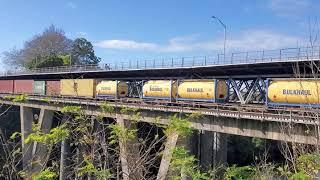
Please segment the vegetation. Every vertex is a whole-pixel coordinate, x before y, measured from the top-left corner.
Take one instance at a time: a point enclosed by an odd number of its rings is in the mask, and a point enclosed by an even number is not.
[[[73,64],[98,64],[101,60],[100,58],[96,56],[94,51],[93,49],[93,45],[89,41],[84,38],[78,38],[74,40],[71,47],[72,63]]]
[[[86,115],[84,109],[79,106],[66,106],[61,109],[61,114],[57,116],[57,124],[47,133],[43,132],[37,124],[33,124],[33,132],[26,137],[25,144],[36,142],[47,147],[48,151],[45,158],[45,164],[38,173],[30,175],[18,166],[22,156],[22,151],[20,143],[21,133],[17,132],[12,133],[11,138],[7,140],[0,137],[6,157],[5,165],[1,169],[1,177],[32,177],[32,179],[57,179],[60,173],[60,160],[61,146],[65,146],[67,155],[65,167],[66,171],[65,177],[108,179],[122,178],[126,175],[130,179],[155,179],[157,174],[157,167],[163,155],[166,138],[176,135],[180,138],[186,138],[194,133],[190,121],[202,118],[202,114],[175,114],[170,117],[168,125],[159,125],[159,116],[152,126],[140,121],[143,115],[139,109],[133,108],[121,108],[105,102],[100,107],[101,112],[118,117],[118,119],[106,118],[102,116],[97,119],[90,115]],[[197,180],[222,179],[229,180],[240,179],[271,179],[275,178],[292,179],[312,179],[320,170],[320,154],[315,151],[298,155],[293,164],[267,162],[267,156],[261,157],[262,153],[266,153],[267,142],[258,138],[248,138],[244,141],[233,137],[230,143],[241,142],[238,150],[232,146],[234,154],[244,154],[241,150],[248,152],[253,156],[256,163],[241,165],[230,165],[229,167],[221,168],[217,171],[211,170],[205,170],[201,167],[195,155],[190,154],[186,146],[179,144],[172,150],[172,156],[168,175],[168,179],[180,179],[184,177]],[[26,98],[22,95],[21,97],[7,97],[6,99],[22,101]],[[127,160],[127,171],[122,163],[124,158]],[[120,118],[124,116],[131,118],[132,122]],[[249,155],[242,157],[251,159]],[[244,161],[239,158],[235,161]],[[32,166],[38,163],[33,161]]]
[[[101,59],[95,55],[92,44],[84,38],[77,38],[74,40],[69,39],[65,34],[63,30],[51,25],[42,32],[42,33],[34,35],[31,39],[25,42],[22,49],[12,49],[8,51],[3,52],[4,58],[4,63],[15,69],[24,68],[29,69],[58,66],[76,64],[95,64],[99,63]]]

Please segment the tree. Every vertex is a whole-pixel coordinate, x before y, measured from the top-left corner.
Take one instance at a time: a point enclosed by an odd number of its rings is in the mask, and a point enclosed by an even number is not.
[[[40,34],[35,35],[31,40],[25,42],[23,48],[19,50],[20,49],[13,49],[9,51],[4,52],[4,62],[10,66],[15,67],[20,67],[30,69],[44,67],[61,65],[61,59],[57,56],[71,53],[72,40],[66,37],[64,31],[61,29],[57,28],[53,25],[51,25]]]
[[[61,66],[64,65],[64,59],[63,59],[59,56],[57,56],[53,54],[54,55],[44,56],[43,57],[34,59],[28,62],[26,62],[25,67],[28,69],[40,68],[49,67]]]
[[[87,40],[84,38],[79,38],[75,39],[72,45],[72,53],[71,51],[72,57],[72,64],[97,64],[102,60],[94,54],[96,53],[94,52],[92,43]]]

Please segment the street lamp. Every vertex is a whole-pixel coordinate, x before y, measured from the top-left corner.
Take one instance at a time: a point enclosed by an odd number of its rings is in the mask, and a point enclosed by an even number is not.
[[[226,56],[225,52],[226,48],[226,26],[218,17],[214,16],[212,16],[213,19],[217,19],[222,26],[223,26],[224,30],[224,59],[225,61],[225,56]]]

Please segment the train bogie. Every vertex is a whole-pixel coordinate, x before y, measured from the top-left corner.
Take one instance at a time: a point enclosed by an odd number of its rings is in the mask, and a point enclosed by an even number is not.
[[[320,81],[315,80],[311,79],[268,79],[267,100],[267,105],[271,105],[300,106],[320,106],[320,95],[319,97],[320,89]]]
[[[97,85],[96,89],[96,93],[97,97],[112,97],[117,98],[126,97],[128,94],[128,86],[126,82],[116,81],[102,81]]]
[[[218,102],[224,102],[226,99],[228,95],[228,87],[226,81],[222,80],[184,80],[186,81],[181,81],[178,86],[178,95],[177,99],[180,100],[203,101]]]
[[[60,94],[63,96],[67,96],[86,97],[94,97],[96,93],[96,80],[94,79],[62,79],[60,82],[60,87],[61,89]]]
[[[168,80],[150,80],[152,81],[147,81],[143,86],[143,98],[147,98],[160,99],[172,100],[176,98],[177,90],[177,83],[176,81]]]

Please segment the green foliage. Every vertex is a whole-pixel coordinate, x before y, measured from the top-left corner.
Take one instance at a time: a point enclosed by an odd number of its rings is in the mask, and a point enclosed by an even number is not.
[[[181,177],[181,173],[192,178],[194,180],[209,180],[211,179],[209,175],[206,173],[201,173],[197,168],[196,160],[194,156],[189,155],[187,151],[182,147],[176,147],[173,151],[171,164],[170,165],[170,169],[176,173],[178,175],[173,175],[169,178],[172,179],[180,179]]]
[[[61,59],[62,59],[63,65],[65,65],[66,66],[71,64],[71,55],[69,54],[65,55],[61,55],[57,56]]]
[[[50,102],[51,98],[49,97],[44,97],[46,98],[42,99],[43,102],[48,103]]]
[[[124,107],[120,109],[120,113],[125,114],[134,113],[138,111],[140,109],[136,108],[128,107]]]
[[[111,178],[111,174],[110,170],[106,169],[98,168],[94,167],[93,163],[91,162],[86,158],[84,159],[85,165],[85,166],[78,168],[77,173],[78,176],[82,176],[86,174],[91,174],[95,176],[98,180],[109,179]]]
[[[285,166],[280,166],[276,168],[277,172],[279,172],[280,175],[285,177],[289,177],[293,174],[292,173],[290,170],[288,165],[283,165]]]
[[[81,106],[64,106],[61,110],[62,113],[70,113],[81,114],[82,113],[82,109]]]
[[[178,114],[175,114],[169,118],[170,121],[165,131],[165,133],[167,137],[171,135],[173,132],[177,133],[182,136],[186,136],[191,134],[193,131],[192,127],[191,129],[191,124],[187,119],[183,119],[178,117]]]
[[[21,102],[25,101],[28,96],[27,94],[23,94],[19,95],[15,95],[17,96],[13,95],[4,96],[4,100],[16,102]]]
[[[227,168],[227,169],[224,175],[224,179],[227,180],[234,180],[232,179],[243,180],[252,179],[254,175],[255,171],[253,167],[249,166],[246,166],[238,167],[235,165],[232,166]]]
[[[36,132],[32,133],[25,139],[25,143],[34,142],[39,142],[43,144],[50,145],[52,145],[62,141],[69,135],[69,131],[66,127],[65,125],[60,125],[62,126],[59,126],[50,130],[50,133],[46,134],[38,130]]]
[[[136,129],[132,129],[121,127],[120,125],[116,124],[111,124],[113,125],[109,125],[109,126],[111,130],[111,135],[108,139],[110,140],[110,144],[114,144],[120,141],[123,143],[125,143],[135,138],[137,133],[137,131]]]
[[[101,60],[100,58],[96,56],[94,51],[93,46],[89,41],[84,38],[79,38],[75,39],[72,45],[72,64],[98,64]]]
[[[136,113],[132,115],[132,120],[136,121],[140,121],[142,117],[140,112],[136,112]]]
[[[131,115],[131,120],[137,121],[141,120],[142,116],[141,118],[141,113],[137,111],[139,111],[139,109],[137,108],[127,107],[123,107],[121,108],[120,109],[120,113],[123,114],[127,114]]]
[[[307,154],[299,156],[296,162],[296,166],[298,171],[300,171],[300,172],[308,175],[311,177],[318,173],[320,170],[320,154],[316,153],[312,154]]]
[[[254,172],[253,179],[265,180],[272,179],[274,176],[280,174],[277,171],[276,165],[272,163],[265,163],[258,165],[254,167],[253,166]]]
[[[22,134],[19,132],[15,132],[10,136],[10,140],[11,138],[12,140],[18,138],[16,137],[21,137]]]
[[[29,69],[41,68],[48,67],[62,66],[63,64],[63,59],[62,59],[58,56],[55,54],[50,54],[52,55],[48,55],[42,56],[40,55],[31,60],[27,62],[26,61],[25,67]]]
[[[26,94],[24,94],[16,96],[13,100],[13,102],[22,102],[26,100],[27,96]]]
[[[4,100],[11,101],[16,98],[14,97],[16,96],[8,95],[6,96],[4,96]]]
[[[262,150],[265,146],[265,140],[264,140],[260,138],[253,137],[252,140],[252,142],[255,148]]]
[[[190,120],[198,120],[203,118],[205,116],[203,114],[199,113],[193,113],[188,115],[187,114],[187,119]]]
[[[107,102],[103,102],[100,107],[102,111],[102,112],[107,113],[113,113],[115,110],[113,106],[109,106],[111,105]]]
[[[302,172],[297,172],[299,173],[295,173],[288,179],[291,180],[312,180],[313,178],[309,176]]]
[[[58,178],[58,174],[55,172],[50,168],[47,168],[38,173],[33,176],[32,175],[32,180],[52,180]]]
[[[23,43],[25,45],[20,49],[15,49],[8,51],[4,53],[4,59],[6,64],[10,65],[14,67],[23,67],[29,69],[39,68],[46,67],[55,66],[59,66],[63,64],[63,60],[58,55],[65,54],[69,54],[70,52],[72,41],[66,37],[62,29],[57,28],[53,25],[51,25],[42,32],[42,33],[34,35],[31,39]]]

